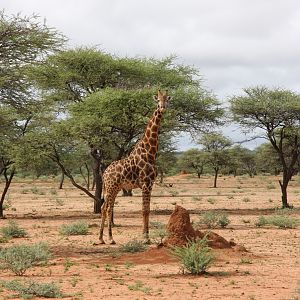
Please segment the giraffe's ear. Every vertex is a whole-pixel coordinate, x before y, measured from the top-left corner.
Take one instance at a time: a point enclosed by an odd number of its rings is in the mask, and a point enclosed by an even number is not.
[[[158,96],[156,95],[154,95],[153,98],[155,101],[158,101]]]

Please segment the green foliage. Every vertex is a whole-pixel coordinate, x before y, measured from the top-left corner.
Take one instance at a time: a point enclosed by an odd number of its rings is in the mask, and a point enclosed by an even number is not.
[[[120,247],[120,250],[123,252],[133,253],[146,251],[148,249],[148,245],[146,245],[143,241],[139,241],[135,239],[133,239]]]
[[[288,228],[293,229],[299,226],[300,222],[299,219],[291,217],[287,215],[281,214],[283,215],[277,215],[268,217],[260,216],[258,220],[255,224],[255,225],[259,227],[269,225],[273,225],[278,227],[279,228],[286,229]]]
[[[154,227],[155,227],[155,229],[151,231],[150,238],[154,240],[154,242],[158,245],[162,245],[164,240],[168,235],[168,232],[165,225],[161,223],[158,222],[154,223],[152,222],[150,225]]]
[[[203,174],[204,166],[208,164],[208,153],[205,152],[197,149],[190,149],[186,151],[179,157],[178,164],[181,170],[189,171],[191,170],[197,174],[198,178]]]
[[[37,243],[39,244],[28,245],[24,244],[20,244],[5,248],[0,250],[0,262],[1,268],[8,269],[12,271],[17,275],[21,276],[30,268],[40,263],[45,263],[49,260],[51,255],[49,249],[48,245],[44,243]]]
[[[11,281],[3,281],[2,280],[1,285],[8,290],[13,291],[15,291],[19,293],[18,297],[21,297],[25,299],[29,299],[34,297],[55,298],[62,298],[63,296],[62,292],[61,292],[59,287],[56,283],[52,282],[48,283],[39,283],[35,281],[31,281],[23,282],[17,280],[13,280]]]
[[[7,238],[18,238],[25,237],[28,235],[25,229],[21,228],[17,223],[13,221],[9,221],[9,223],[8,225],[1,228],[0,230],[3,236]]]
[[[244,89],[246,95],[233,97],[231,100],[231,109],[235,121],[252,132],[257,132],[253,129],[259,128],[263,131],[265,136],[269,141],[275,152],[280,163],[283,178],[280,182],[282,193],[282,203],[283,207],[289,207],[287,196],[287,186],[292,177],[297,163],[300,152],[300,95],[288,90],[280,89],[269,89],[266,87],[253,87]]]
[[[84,222],[77,222],[75,223],[67,224],[63,224],[60,228],[59,233],[66,236],[75,235],[87,235],[88,233],[88,224]]]
[[[230,222],[230,221],[227,214],[223,213],[219,213],[212,211],[207,211],[209,212],[205,212],[201,217],[198,223],[199,224],[204,224],[209,228],[215,228],[219,226],[223,228],[227,226]]]
[[[211,248],[208,247],[208,240],[206,236],[204,238],[196,241],[189,241],[187,245],[182,247],[175,246],[171,250],[172,255],[179,259],[182,265],[183,270],[187,269],[190,273],[198,275],[205,273],[214,261],[214,257],[211,252]]]

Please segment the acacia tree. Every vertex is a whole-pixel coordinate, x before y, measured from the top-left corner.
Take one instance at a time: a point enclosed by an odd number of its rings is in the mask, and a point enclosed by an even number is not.
[[[28,77],[28,66],[41,62],[47,54],[55,52],[64,43],[64,38],[54,30],[39,22],[37,17],[8,16],[1,10],[0,15],[0,100],[1,98],[0,107],[0,162],[1,160],[0,175],[4,175],[5,184],[0,203],[0,217],[3,217],[3,203],[6,195],[15,173],[15,166],[14,151],[19,147],[22,139],[28,131],[38,111],[34,108],[37,102],[35,92]]]
[[[268,173],[273,174],[276,176],[278,176],[282,170],[282,166],[277,153],[273,147],[270,143],[263,143],[263,144],[256,148],[255,151],[255,162],[259,171],[264,173]]]
[[[142,135],[150,115],[156,106],[152,98],[157,86],[171,89],[173,100],[164,121],[163,131],[197,130],[207,123],[215,124],[223,112],[217,100],[200,86],[200,81],[194,78],[196,71],[192,68],[175,64],[173,58],[166,58],[161,60],[120,58],[101,52],[94,48],[81,48],[62,52],[49,58],[46,63],[31,70],[31,74],[36,83],[37,87],[41,89],[45,98],[56,103],[58,110],[63,108],[67,113],[69,123],[73,135],[87,146],[92,145],[93,153],[98,153],[93,158],[101,156],[104,165],[112,160],[122,158],[128,154],[137,140]]]
[[[212,132],[204,134],[200,139],[199,142],[203,147],[203,149],[208,155],[208,162],[214,170],[214,183],[213,187],[216,188],[217,186],[217,180],[219,172],[221,168],[228,164],[229,159],[229,155],[228,150],[232,143],[229,139],[220,133]]]
[[[246,173],[252,178],[255,175],[256,171],[255,155],[254,151],[249,150],[251,149],[244,148],[239,145],[237,145],[229,149],[230,163],[230,167],[232,171],[233,169],[234,176],[236,176],[239,169],[241,172]]]
[[[188,170],[192,169],[197,175],[199,179],[203,173],[203,172],[205,165],[207,165],[209,161],[209,157],[208,153],[198,149],[190,149],[186,151],[179,157],[178,164],[179,165],[181,169],[188,169]]]
[[[278,156],[282,167],[282,180],[279,180],[282,196],[282,207],[286,208],[290,207],[288,200],[287,188],[290,180],[295,173],[297,162],[300,152],[300,96],[297,94],[288,90],[278,89],[269,89],[265,87],[244,88],[245,96],[236,96],[231,99],[231,110],[234,116],[234,120],[244,127],[252,131],[258,128],[264,132],[264,137],[268,139]]]

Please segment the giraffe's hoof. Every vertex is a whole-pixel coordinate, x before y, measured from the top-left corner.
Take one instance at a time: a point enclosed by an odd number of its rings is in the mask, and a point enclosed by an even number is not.
[[[99,239],[99,243],[101,244],[105,244],[104,240],[103,239]]]
[[[116,244],[116,242],[114,240],[110,240],[109,244],[114,245],[112,244]]]

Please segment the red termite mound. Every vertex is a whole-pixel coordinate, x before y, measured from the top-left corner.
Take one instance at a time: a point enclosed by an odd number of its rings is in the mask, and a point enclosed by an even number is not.
[[[208,245],[213,248],[218,249],[231,248],[237,245],[232,241],[228,242],[228,241],[219,235],[213,232],[209,231],[202,232],[194,229],[190,221],[190,217],[188,211],[184,208],[180,206],[176,205],[174,211],[170,217],[167,227],[168,233],[169,235],[164,244],[167,246],[182,246],[187,244],[188,240],[194,240],[198,238],[203,238],[207,233],[208,241],[209,239]]]

